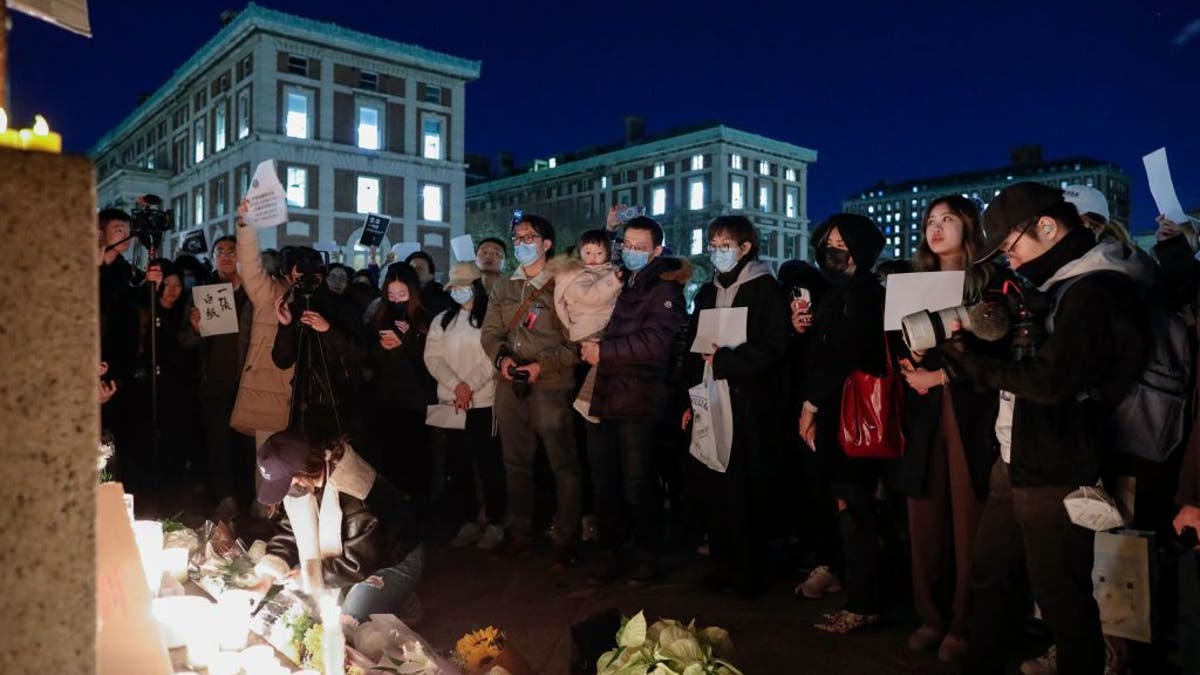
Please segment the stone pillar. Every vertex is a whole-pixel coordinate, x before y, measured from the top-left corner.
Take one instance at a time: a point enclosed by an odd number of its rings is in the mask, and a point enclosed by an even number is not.
[[[0,149],[0,240],[6,253],[0,271],[0,423],[5,438],[0,443],[0,576],[0,674],[95,673],[95,548],[94,531],[97,446],[100,432],[97,383],[98,345],[98,294],[95,174],[87,158]]]

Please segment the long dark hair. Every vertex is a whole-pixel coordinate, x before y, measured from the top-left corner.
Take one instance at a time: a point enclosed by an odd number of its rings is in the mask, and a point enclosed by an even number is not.
[[[430,321],[427,311],[420,299],[420,284],[418,276],[414,268],[407,263],[394,263],[388,267],[382,286],[383,294],[377,310],[373,318],[373,324],[378,331],[393,327],[389,315],[389,302],[387,298],[387,287],[395,281],[403,284],[408,288],[409,298],[405,305],[407,321],[423,333],[428,332]]]
[[[984,233],[981,224],[980,210],[974,201],[960,195],[948,195],[932,200],[925,212],[922,222],[920,242],[912,260],[914,270],[919,272],[940,270],[940,259],[931,249],[927,240],[928,221],[933,209],[940,205],[945,205],[962,223],[962,244],[963,268],[966,272],[966,280],[964,290],[964,301],[976,301],[981,297],[991,278],[993,269],[991,264],[972,264],[985,245]]]
[[[471,285],[473,293],[473,304],[469,317],[470,326],[477,328],[481,327],[486,313],[488,302],[488,295],[481,279],[474,279]],[[443,313],[440,325],[444,331],[450,325],[461,310],[461,306],[453,302],[450,307]]]

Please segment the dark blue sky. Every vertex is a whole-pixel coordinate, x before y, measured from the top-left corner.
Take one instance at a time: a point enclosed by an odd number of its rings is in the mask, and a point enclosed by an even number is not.
[[[985,3],[920,0],[884,3],[828,2],[600,1],[399,3],[392,1],[332,2],[267,0],[260,4],[484,62],[481,79],[467,89],[467,150],[488,155],[511,148],[520,161],[620,139],[624,114],[642,114],[651,133],[708,119],[815,149],[820,159],[810,172],[810,212],[815,221],[838,209],[844,197],[882,178],[893,181],[1003,165],[1014,144],[1042,143],[1048,158],[1085,155],[1118,162],[1132,178],[1134,230],[1153,226],[1154,209],[1139,158],[1159,146],[1167,145],[1178,194],[1186,209],[1200,205],[1200,5],[1190,0],[987,3],[1003,9],[976,9]],[[68,150],[81,152],[132,111],[139,91],[153,91],[220,27],[219,11],[244,6],[232,0],[173,2],[91,0],[94,39],[85,39],[16,14],[9,47],[11,115],[22,127],[38,111],[63,135]]]

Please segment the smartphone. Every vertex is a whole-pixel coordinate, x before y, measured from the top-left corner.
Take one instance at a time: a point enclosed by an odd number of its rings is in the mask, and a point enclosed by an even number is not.
[[[906,358],[902,358],[899,360],[899,364],[902,371],[907,372],[915,372],[915,367],[910,359]]]

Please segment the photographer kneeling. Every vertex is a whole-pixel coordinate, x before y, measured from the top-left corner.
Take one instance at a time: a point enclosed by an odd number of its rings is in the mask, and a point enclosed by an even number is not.
[[[280,532],[268,542],[266,553],[254,570],[261,576],[275,580],[298,578],[302,568],[318,563],[320,582],[326,588],[348,589],[341,610],[361,623],[376,613],[395,614],[411,622],[420,608],[413,592],[422,575],[425,557],[417,518],[409,500],[355,452],[343,437],[322,445],[313,444],[303,433],[284,431],[270,436],[258,453],[258,470],[262,479],[258,489],[258,502],[272,507],[282,503],[286,516],[279,522]],[[316,583],[315,568],[304,581]]]
[[[1022,349],[1013,360],[967,351],[967,341],[948,342],[940,348],[950,371],[1001,391],[996,430],[1001,456],[991,471],[989,497],[978,525],[973,558],[974,619],[965,673],[1001,673],[1021,635],[1030,589],[1056,639],[1058,673],[1098,675],[1104,671],[1105,651],[1092,584],[1094,531],[1071,523],[1062,499],[1080,486],[1095,486],[1101,473],[1106,412],[1123,397],[1143,366],[1146,341],[1140,330],[1138,292],[1124,261],[1111,258],[1083,225],[1074,206],[1064,201],[1062,190],[1024,181],[1009,187],[990,203],[983,217],[987,240],[982,261],[1001,253],[1008,257],[1011,267],[1037,288],[1024,291],[1023,304],[1034,311],[1033,325],[1018,326],[1013,345]],[[1025,335],[1038,333],[1044,324],[1047,334],[1041,344],[1026,345]]]

